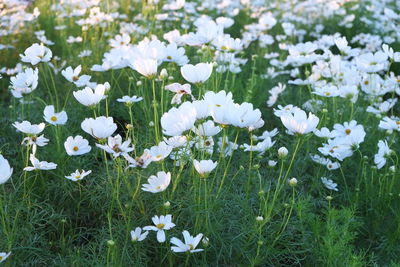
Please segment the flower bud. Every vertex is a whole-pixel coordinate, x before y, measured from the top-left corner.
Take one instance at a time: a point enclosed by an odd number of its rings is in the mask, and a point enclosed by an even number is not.
[[[288,154],[288,149],[285,147],[280,147],[278,150],[278,156],[281,158],[285,158]]]
[[[257,216],[256,219],[256,221],[260,222],[264,220],[265,219],[261,216]]]
[[[326,200],[329,201],[333,200],[333,197],[332,196],[328,196],[327,195]]]
[[[168,77],[168,73],[166,69],[164,68],[163,68],[160,73],[159,78],[162,80]]]
[[[171,204],[169,203],[171,202],[167,201],[162,205],[166,208],[169,208]]]
[[[207,247],[209,244],[209,238],[204,236],[202,239],[202,242],[203,246]]]
[[[289,185],[289,186],[293,187],[297,186],[298,181],[297,180],[296,178],[292,178],[288,181]]]
[[[116,243],[112,240],[108,240],[107,243],[109,246],[114,246],[115,244]]]

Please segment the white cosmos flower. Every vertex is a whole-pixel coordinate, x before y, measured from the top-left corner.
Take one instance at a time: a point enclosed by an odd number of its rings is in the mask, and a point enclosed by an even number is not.
[[[39,64],[37,63],[41,62],[49,62],[52,57],[52,53],[50,49],[42,45],[35,43],[25,50],[24,54],[20,54],[21,60],[21,61],[25,62],[30,63],[33,65]]]
[[[68,67],[60,73],[69,81],[72,82],[78,87],[82,87],[88,85],[88,84],[90,80],[91,76],[87,75],[83,75],[79,76],[80,73],[82,68],[81,69],[81,65],[79,65],[74,69],[73,70],[71,66]]]
[[[36,155],[32,154],[30,156],[30,161],[32,165],[24,168],[24,171],[43,170],[49,170],[56,169],[57,166],[58,165],[52,162],[43,161],[39,161],[35,156]]]
[[[162,160],[169,156],[169,155],[172,151],[173,147],[172,147],[168,145],[164,142],[162,141],[156,146],[151,147],[149,150],[146,150],[149,154],[151,157],[151,161],[155,161],[154,162]]]
[[[195,237],[190,235],[188,231],[184,230],[182,233],[184,237],[184,242],[183,242],[177,238],[173,237],[170,241],[175,246],[171,246],[171,250],[174,252],[188,252],[192,253],[199,252],[203,251],[203,249],[196,249],[197,246],[201,240],[203,236],[202,232],[196,236]]]
[[[64,146],[67,153],[70,156],[82,155],[87,153],[91,151],[91,146],[89,146],[89,142],[81,136],[79,135],[78,135],[74,137],[70,136],[69,136],[64,143]]]
[[[131,239],[133,242],[142,241],[146,238],[149,232],[147,231],[146,231],[142,233],[142,229],[140,227],[136,227],[136,229],[135,230],[130,232],[131,236]]]
[[[66,178],[73,181],[79,181],[81,180],[86,176],[90,174],[91,174],[92,171],[91,170],[87,171],[81,170],[82,171],[76,170],[75,172],[70,174],[69,176],[65,176],[65,178]]]
[[[186,145],[187,141],[187,137],[185,136],[175,136],[168,138],[168,139],[164,137],[164,142],[168,145],[174,148],[182,147]]]
[[[155,226],[147,226],[143,227],[144,230],[149,231],[156,231],[157,233],[157,239],[159,243],[163,243],[166,239],[164,230],[169,230],[174,227],[175,227],[175,225],[172,221],[172,215],[168,214],[169,215],[161,215],[160,217],[156,215],[157,216],[152,217],[152,221]]]
[[[67,113],[64,111],[58,112],[60,113],[55,113],[55,110],[53,105],[48,105],[50,106],[46,106],[44,110],[44,117],[45,121],[53,125],[62,125],[66,123],[68,119]]]
[[[257,145],[253,145],[243,144],[243,147],[245,152],[252,151],[259,152],[261,156],[262,155],[275,144],[275,141],[272,141],[271,137],[267,137],[262,141],[257,143]]]
[[[290,134],[294,134],[294,133],[302,135],[312,132],[315,130],[319,122],[319,118],[314,115],[311,112],[307,118],[307,114],[302,110],[298,109],[293,111],[293,114],[289,113],[285,113],[280,116],[281,120],[284,125],[288,130]]]
[[[36,124],[32,124],[28,121],[25,121],[21,122],[17,122],[13,123],[13,126],[18,130],[23,133],[31,135],[36,135],[40,133],[44,130],[45,126],[45,124],[44,123]]]
[[[93,89],[89,87],[85,87],[84,89],[73,92],[73,94],[77,101],[83,105],[88,106],[92,106],[98,104],[101,100],[106,98],[105,94],[106,88],[103,84],[98,84],[94,90]]]
[[[8,180],[11,176],[13,172],[13,168],[11,168],[7,159],[5,159],[1,154],[0,156],[0,184],[3,184],[8,181]]]
[[[192,127],[194,128],[192,129],[197,135],[204,136],[213,136],[218,134],[222,129],[220,126],[215,126],[214,122],[211,120],[209,120],[201,124],[196,127]]]
[[[37,135],[34,135],[26,137],[22,140],[21,144],[26,146],[29,145],[33,145],[33,149],[34,149],[33,153],[35,153],[36,145],[42,147],[48,144],[49,140],[50,139],[45,138],[44,135],[36,136]]]
[[[142,101],[144,99],[141,97],[133,96],[131,97],[126,95],[126,96],[121,97],[123,98],[118,98],[117,101],[123,103],[125,103],[129,105],[134,103]]]
[[[194,84],[206,82],[204,81],[208,80],[212,73],[213,65],[212,63],[199,63],[195,65],[189,64],[187,64],[182,67],[181,68],[181,73],[184,79],[189,82]]]
[[[36,68],[33,70],[32,68],[28,68],[21,72],[20,72],[15,76],[10,78],[11,85],[12,89],[12,93],[14,97],[18,98],[22,98],[23,94],[28,94],[35,90],[37,88],[39,75],[38,74],[38,69]]]
[[[393,152],[389,147],[389,146],[386,140],[385,141],[381,140],[379,140],[378,145],[378,153],[374,155],[374,162],[377,166],[378,169],[381,169],[386,163],[387,159]]]
[[[170,136],[180,136],[184,132],[193,128],[194,124],[196,120],[196,109],[192,103],[188,102],[184,102],[179,108],[172,108],[161,117],[161,124],[164,134]]]
[[[132,65],[133,69],[140,73],[142,75],[148,78],[156,77],[157,73],[158,64],[157,60],[153,59],[149,59],[139,58],[135,60]]]
[[[0,252],[0,263],[1,263],[7,259],[11,254],[11,252],[7,253],[3,252]]]
[[[337,184],[332,181],[333,180],[328,179],[325,177],[321,177],[321,180],[325,187],[330,190],[338,191]]]
[[[261,113],[259,109],[253,109],[253,105],[250,103],[245,102],[241,104],[240,105],[236,104],[230,106],[229,112],[226,113],[226,117],[230,124],[237,127],[242,128],[250,127],[254,129],[255,128],[259,128],[263,126],[264,122],[261,118]]]
[[[122,138],[119,134],[114,137],[108,137],[108,140],[107,145],[96,144],[96,146],[104,150],[108,153],[112,154],[115,158],[119,157],[121,155],[125,157],[128,156],[128,153],[133,151],[135,147],[130,147],[131,143],[131,139],[129,137],[126,141],[122,142]]]
[[[81,127],[85,132],[98,139],[103,139],[107,138],[113,134],[117,129],[117,126],[114,122],[113,118],[111,117],[100,116],[95,119],[91,118],[87,118],[81,123]]]
[[[398,117],[392,116],[390,117],[384,117],[380,122],[378,127],[381,129],[392,131],[394,130],[399,131],[400,131],[400,118]]]
[[[192,100],[195,100],[194,96],[192,94],[191,88],[190,84],[183,84],[183,85],[179,83],[173,83],[166,86],[165,85],[165,90],[168,90],[174,93],[176,93],[175,94],[171,101],[171,104],[181,104],[182,100],[181,100],[184,95],[190,95]]]
[[[170,172],[166,173],[163,171],[159,172],[157,172],[157,176],[153,175],[148,178],[148,184],[143,184],[142,186],[142,190],[145,191],[153,193],[158,193],[163,191],[169,186],[171,179],[171,174]]]
[[[200,175],[200,176],[204,177],[206,176],[216,168],[217,164],[217,162],[213,162],[212,160],[200,160],[202,161],[193,160],[193,163],[194,167],[196,170]]]

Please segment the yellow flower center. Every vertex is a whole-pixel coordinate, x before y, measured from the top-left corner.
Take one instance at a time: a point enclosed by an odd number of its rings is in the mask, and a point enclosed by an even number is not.
[[[325,92],[326,97],[327,96],[330,96],[332,94],[329,92]]]
[[[74,81],[78,81],[79,79],[79,77],[75,76],[73,76],[72,79]]]
[[[162,155],[160,154],[156,156],[156,159],[161,159],[162,157]]]
[[[351,130],[350,129],[346,129],[345,132],[348,136],[351,132]]]
[[[399,127],[400,125],[400,121],[396,121],[396,123]]]
[[[160,223],[155,226],[159,229],[163,229],[165,225],[165,224]]]
[[[73,151],[78,151],[80,149],[76,146],[74,146],[73,149]]]
[[[75,179],[81,179],[81,175],[77,175],[76,174]]]
[[[167,56],[167,59],[170,60],[173,58],[171,56]]]
[[[56,120],[57,122],[57,117],[56,116],[52,116],[51,119],[51,121],[55,122]]]
[[[368,85],[369,83],[368,79],[367,81],[366,79],[364,82],[365,85]]]
[[[189,248],[189,250],[193,250],[194,248],[195,247],[191,244],[188,244]]]

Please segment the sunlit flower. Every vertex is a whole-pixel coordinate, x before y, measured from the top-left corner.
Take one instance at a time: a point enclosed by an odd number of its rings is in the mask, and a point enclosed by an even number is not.
[[[114,122],[113,118],[111,117],[100,116],[95,119],[91,118],[87,118],[81,123],[81,127],[85,132],[98,139],[103,139],[107,138],[113,134],[117,129],[117,126]]]
[[[73,181],[79,181],[81,180],[86,176],[90,174],[91,174],[92,171],[91,170],[87,171],[81,170],[82,171],[76,170],[75,172],[70,174],[69,176],[65,176],[65,178],[66,178]]]
[[[142,186],[142,190],[145,191],[153,193],[158,193],[163,191],[169,186],[171,179],[171,174],[170,172],[166,173],[163,171],[159,172],[157,172],[157,176],[153,175],[148,178],[148,184],[143,184]]]
[[[175,245],[176,246],[171,246],[171,250],[174,252],[188,252],[192,253],[199,252],[203,251],[203,249],[196,249],[197,246],[201,240],[203,236],[201,233],[195,236],[195,237],[190,235],[188,231],[184,230],[182,233],[184,238],[184,242],[183,242],[179,239],[174,237],[170,239],[171,244]]]
[[[130,105],[134,103],[142,101],[143,99],[142,97],[132,96],[133,97],[127,96],[123,96],[122,98],[118,98],[117,101],[123,103],[128,104],[126,105]]]
[[[157,70],[158,64],[157,60],[153,59],[151,59],[137,58],[132,65],[134,69],[142,75],[148,78],[152,78],[156,76],[157,74]]]
[[[205,82],[211,75],[213,67],[212,63],[199,63],[195,65],[189,64],[187,64],[182,67],[181,68],[181,73],[184,79],[189,82],[194,84],[201,83]]]
[[[32,165],[24,168],[24,171],[44,170],[49,170],[56,169],[57,166],[58,165],[52,162],[43,161],[39,161],[35,156],[36,155],[32,154],[30,156],[30,161]]]
[[[330,190],[338,191],[337,184],[332,181],[333,180],[328,179],[325,177],[321,177],[321,180],[325,187]]]
[[[380,169],[386,164],[387,158],[391,154],[394,152],[389,148],[387,141],[379,140],[378,145],[378,152],[374,157],[374,162],[377,166],[378,169]]]
[[[70,136],[69,136],[64,143],[64,146],[67,153],[70,156],[82,155],[87,153],[91,151],[91,147],[89,144],[88,140],[84,139],[82,136],[78,135],[74,137]]]
[[[217,165],[217,162],[213,162],[212,160],[200,160],[202,161],[193,160],[193,165],[196,170],[200,175],[201,177],[205,177],[215,169]]]
[[[8,253],[2,252],[0,254],[0,263],[4,262],[11,254],[11,252]]]
[[[55,113],[54,106],[52,105],[48,105],[50,106],[46,106],[44,110],[44,117],[45,121],[53,125],[62,125],[66,123],[68,119],[67,113],[64,111],[58,112],[60,113]]]
[[[28,68],[21,72],[20,72],[15,76],[10,78],[11,85],[12,91],[11,91],[14,97],[19,98],[23,97],[24,94],[28,94],[35,90],[37,88],[39,75],[38,74],[38,69],[36,69]]]
[[[164,134],[170,136],[180,136],[184,132],[193,128],[194,124],[196,120],[196,109],[192,103],[185,102],[178,108],[172,108],[161,117],[161,124]]]
[[[156,231],[157,233],[157,239],[159,243],[163,243],[166,239],[165,234],[165,230],[169,230],[174,227],[175,227],[175,225],[172,221],[172,215],[168,214],[169,215],[161,215],[160,217],[156,215],[157,216],[152,217],[152,221],[155,226],[147,226],[143,227],[143,230],[150,231]]]
[[[115,158],[119,157],[120,155],[125,156],[127,156],[130,151],[131,153],[134,149],[134,147],[130,147],[131,143],[131,139],[128,138],[126,141],[122,142],[122,138],[119,134],[114,137],[108,137],[108,141],[106,145],[96,144],[96,146],[104,150],[108,153],[112,154]]]
[[[151,157],[151,160],[155,162],[158,161],[162,160],[169,156],[173,148],[165,143],[166,142],[161,142],[156,146],[154,146],[149,149],[148,152]]]
[[[98,104],[101,100],[106,98],[105,94],[106,88],[103,84],[98,84],[94,90],[93,89],[89,87],[85,87],[84,89],[77,91],[73,92],[73,94],[77,101],[83,105],[88,106],[92,106]]]
[[[139,242],[144,240],[147,236],[149,232],[147,231],[146,231],[142,233],[142,229],[140,227],[136,227],[136,229],[135,230],[130,232],[131,236],[131,240],[134,242]]]
[[[73,67],[68,67],[60,73],[67,79],[67,80],[73,83],[78,87],[82,87],[88,85],[88,84],[90,80],[91,76],[87,75],[83,75],[79,76],[80,73],[82,69],[81,65],[79,65],[74,69],[71,68]]]
[[[307,114],[302,110],[296,110],[292,113],[294,114],[286,113],[280,116],[281,120],[284,125],[288,130],[290,134],[298,134],[303,135],[314,131],[316,128],[319,122],[319,118],[314,115],[311,112],[307,118]]]
[[[21,122],[17,122],[13,123],[13,126],[18,130],[23,133],[31,135],[36,135],[40,133],[44,130],[45,126],[45,124],[44,123],[36,124],[32,124],[28,121],[25,121]]]
[[[52,53],[50,49],[42,45],[35,43],[25,50],[24,54],[20,54],[21,60],[21,61],[29,63],[33,65],[35,65],[39,63],[40,62],[49,62],[52,56]]]
[[[5,159],[1,154],[0,156],[0,184],[3,184],[8,181],[8,180],[11,176],[13,172],[13,168],[11,168],[7,159]],[[1,263],[1,258],[0,261]]]

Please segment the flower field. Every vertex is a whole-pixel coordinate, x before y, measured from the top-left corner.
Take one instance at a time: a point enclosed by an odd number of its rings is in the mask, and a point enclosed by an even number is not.
[[[400,266],[400,166],[398,162],[400,125],[400,2],[393,0],[210,0],[0,0],[0,192],[0,265],[9,266],[353,266]]]

